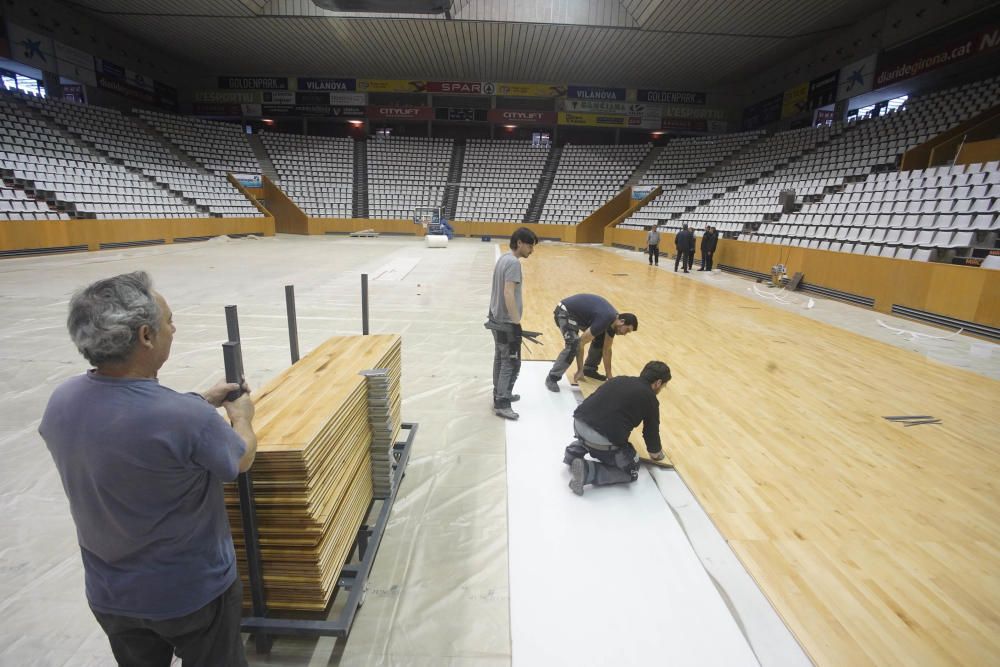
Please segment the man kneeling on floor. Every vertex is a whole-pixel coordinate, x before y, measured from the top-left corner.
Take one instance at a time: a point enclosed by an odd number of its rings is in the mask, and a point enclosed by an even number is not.
[[[576,495],[582,495],[586,484],[597,486],[632,482],[638,478],[639,458],[628,438],[633,429],[642,423],[644,441],[652,459],[658,461],[664,458],[659,435],[659,403],[656,396],[671,378],[670,368],[662,361],[652,361],[646,364],[639,377],[616,377],[606,382],[578,406],[574,414],[574,431],[576,438],[565,450],[564,462],[570,466],[571,478],[569,486]],[[594,460],[584,458],[588,453]]]

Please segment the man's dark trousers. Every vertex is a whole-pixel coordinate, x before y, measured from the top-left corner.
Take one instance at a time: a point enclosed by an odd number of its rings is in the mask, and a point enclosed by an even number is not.
[[[174,653],[181,658],[184,667],[245,667],[247,663],[240,633],[242,609],[242,587],[239,578],[221,595],[197,611],[182,617],[157,621],[92,611],[107,635],[114,655],[119,665],[130,667],[169,667]]]

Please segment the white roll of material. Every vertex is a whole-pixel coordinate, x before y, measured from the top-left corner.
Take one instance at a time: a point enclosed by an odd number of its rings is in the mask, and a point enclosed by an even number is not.
[[[448,244],[448,237],[445,235],[433,235],[429,234],[425,236],[425,241],[426,247],[433,248],[446,248]]]

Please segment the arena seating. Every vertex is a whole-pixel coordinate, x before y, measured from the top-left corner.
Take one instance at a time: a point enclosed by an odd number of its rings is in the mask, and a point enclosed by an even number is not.
[[[516,222],[523,220],[536,189],[550,149],[534,146],[528,141],[473,139],[466,144],[460,185],[455,216],[457,220]]]
[[[241,126],[229,123],[208,121],[196,118],[139,109],[134,109],[136,113],[188,156],[209,171],[224,176],[227,172],[253,174],[261,173],[260,166]]]
[[[281,188],[303,212],[310,216],[348,218],[352,215],[354,141],[348,138],[338,138],[295,135],[265,132],[261,138],[278,176],[278,183]]]
[[[196,170],[173,154],[163,142],[132,122],[132,119],[116,110],[59,101],[34,98],[27,103],[37,109],[53,123],[82,141],[112,162],[144,175],[157,184],[195,207],[195,211],[186,211],[182,217],[263,217],[258,209],[223,176]]]
[[[369,138],[367,144],[369,218],[411,219],[415,207],[441,207],[454,143],[451,139],[432,139],[395,136],[387,139]]]
[[[539,220],[542,224],[577,224],[619,193],[625,184],[650,150],[650,144],[622,145],[578,145],[568,144],[563,147],[558,167]]]
[[[55,212],[62,213],[56,217],[90,218],[163,218],[196,217],[198,213],[195,207],[163,189],[153,182],[119,164],[115,164],[66,136],[35,113],[27,104],[38,98],[4,92],[0,97],[0,171],[7,185],[22,190],[34,199],[34,206],[22,200],[7,212],[7,219],[48,219]]]
[[[997,228],[998,197],[996,163],[937,167],[926,170],[895,172],[903,152],[1000,103],[1000,83],[994,78],[912,99],[901,110],[879,118],[850,124],[781,132],[766,137],[685,188],[669,193],[674,196],[689,189],[691,196],[680,201],[688,210],[654,206],[660,198],[620,225],[637,229],[654,223],[657,213],[669,213],[660,218],[660,229],[675,232],[685,223],[697,231],[711,224],[727,235],[747,240],[917,260],[947,259],[982,244],[989,245]],[[785,190],[796,196],[796,211],[784,213],[778,197]]]
[[[640,185],[663,186],[663,193],[631,217],[621,226],[638,228],[657,224],[660,220],[685,211],[698,204],[701,200],[711,198],[718,189],[712,185],[704,187],[695,180],[765,134],[762,130],[728,135],[717,135],[702,137],[687,137],[670,140],[650,167],[640,180]]]

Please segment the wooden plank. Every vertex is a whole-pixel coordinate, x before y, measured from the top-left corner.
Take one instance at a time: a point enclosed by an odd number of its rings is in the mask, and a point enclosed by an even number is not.
[[[255,497],[267,604],[270,609],[324,610],[353,543],[358,529],[373,500],[372,464],[370,450],[373,435],[369,421],[368,384],[360,371],[383,367],[389,373],[389,415],[395,430],[401,425],[401,343],[398,335],[332,337],[269,382],[254,396],[256,411],[254,424],[258,437],[258,452],[253,468]],[[235,485],[226,485],[226,502],[242,578],[247,579],[241,518]],[[249,605],[249,588],[245,589],[245,604]]]

